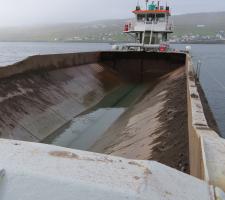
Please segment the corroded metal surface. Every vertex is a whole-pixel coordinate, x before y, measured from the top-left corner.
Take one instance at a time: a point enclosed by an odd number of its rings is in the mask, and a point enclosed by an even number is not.
[[[145,94],[136,104],[128,108],[126,112],[122,115],[118,121],[114,123],[102,137],[92,146],[91,151],[113,155],[131,159],[150,160],[155,160],[162,163],[187,173],[189,172],[188,143],[187,118],[187,108],[183,105],[186,105],[186,88],[185,67],[181,67],[166,75],[158,80],[157,84],[147,92]]]
[[[65,123],[77,115],[94,105],[105,96],[107,92],[120,84],[120,79],[98,64],[89,64],[80,66],[49,71],[22,74],[0,80],[0,129],[1,137],[6,138],[10,138],[31,141],[39,141],[44,139]]]
[[[185,62],[185,54],[179,53],[159,53],[139,52],[101,52],[101,62],[107,66],[116,70],[127,80],[138,81],[142,81],[151,80],[152,77],[158,77],[166,74],[176,69],[181,66],[184,66]]]
[[[141,81],[145,80],[143,74],[148,74],[160,75],[172,70],[184,62],[183,54],[161,54],[161,55],[142,52],[134,52],[130,54],[123,52],[95,52],[91,53],[83,53],[71,54],[53,55],[33,56],[17,64],[0,69],[0,134],[2,138],[8,138],[29,141],[41,141],[49,136],[63,125],[82,112],[95,105],[114,88],[118,87],[123,80],[135,80]]]
[[[125,81],[141,82],[150,80],[154,77],[159,77],[174,70],[184,64],[185,54],[160,54],[141,52],[98,52],[98,53],[59,55],[35,56],[17,64],[0,70],[0,132],[2,138],[6,138],[31,141],[41,141],[52,134],[59,128],[76,116],[96,105],[102,98]],[[214,188],[202,181],[154,162],[128,160],[101,155],[83,152],[52,146],[14,141],[0,140],[0,199],[6,200],[11,199],[46,199],[54,197],[54,199],[71,199],[76,196],[80,199],[105,199],[106,195],[110,199],[187,199],[224,199],[224,192],[218,188]],[[187,94],[188,100],[188,109],[190,154],[191,174],[223,189],[224,189],[224,140],[209,128],[205,117],[197,89],[190,68],[191,64],[187,61],[188,90]],[[143,122],[141,117],[150,119],[151,115],[146,115],[147,110],[137,117],[130,119],[129,127],[139,123],[144,133],[148,131],[147,121]],[[157,111],[165,103],[161,102],[163,104],[158,104]],[[136,137],[139,129],[135,129]],[[135,146],[134,150],[140,148]]]

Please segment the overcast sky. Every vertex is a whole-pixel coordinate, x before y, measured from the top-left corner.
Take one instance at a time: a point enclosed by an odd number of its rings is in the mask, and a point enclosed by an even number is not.
[[[0,0],[0,26],[18,26],[25,25],[48,24],[54,23],[73,22],[81,22],[102,19],[127,18],[133,15],[129,12],[137,5],[137,0]],[[198,12],[219,11],[225,11],[225,0],[215,0],[217,1],[209,0],[167,0],[168,4],[172,6],[173,14],[178,14]]]

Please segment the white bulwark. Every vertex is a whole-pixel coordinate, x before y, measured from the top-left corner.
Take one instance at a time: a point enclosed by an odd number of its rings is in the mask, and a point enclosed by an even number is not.
[[[213,187],[209,186],[207,183],[192,177],[153,161],[143,161],[129,160],[121,158],[69,149],[48,145],[0,139],[0,200],[48,200],[52,199],[57,200],[125,200],[183,200],[214,200],[214,194]]]

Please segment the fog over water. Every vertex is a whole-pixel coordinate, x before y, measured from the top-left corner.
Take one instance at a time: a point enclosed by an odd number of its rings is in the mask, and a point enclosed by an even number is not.
[[[80,22],[98,20],[104,19],[127,18],[133,16],[130,10],[136,6],[137,0],[68,0],[6,0],[0,0],[0,27],[11,26],[37,25],[40,24],[50,24],[70,22]],[[225,5],[224,0],[210,1],[212,0],[187,0],[162,0],[162,2],[167,2],[172,8],[173,14],[181,14],[188,13],[221,11],[225,11]],[[146,0],[141,0],[139,1],[143,2]]]

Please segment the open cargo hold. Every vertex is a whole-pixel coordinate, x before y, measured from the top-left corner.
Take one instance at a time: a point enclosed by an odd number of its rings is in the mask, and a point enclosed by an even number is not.
[[[208,126],[209,116],[204,115],[202,103],[196,86],[190,57],[186,54],[178,53],[115,52],[96,52],[94,53],[84,53],[57,55],[34,56],[14,65],[0,69],[0,130],[2,138],[38,142],[52,143],[62,147],[0,139],[2,154],[0,163],[1,191],[1,198],[7,200],[16,197],[27,199],[33,198],[42,199],[51,197],[68,199],[72,198],[68,194],[95,199],[110,193],[112,198],[129,199],[152,197],[159,199],[194,199],[208,199],[223,198],[223,191],[216,187],[224,188],[224,140]],[[215,186],[210,186],[206,183],[155,162],[141,161],[135,160],[154,160],[182,171],[204,180]],[[103,153],[97,154],[68,149],[63,147],[75,148]],[[33,186],[28,192],[27,185],[38,185],[39,189]],[[42,187],[47,188],[46,192],[40,193]],[[120,157],[107,156],[103,154],[115,155]],[[133,160],[125,160],[119,157],[129,158]],[[92,191],[96,192],[92,195],[86,195]],[[74,193],[67,193],[73,188]],[[160,182],[161,189],[157,188]],[[12,187],[17,189],[12,192]]]
[[[51,143],[66,147],[116,155],[136,159],[153,159],[188,173],[188,150],[187,113],[185,67],[185,54],[171,53],[121,52],[97,52],[95,53],[84,53],[57,55],[34,56],[14,65],[0,69],[0,92],[1,96],[0,107],[0,130],[2,138],[16,139],[27,141]],[[71,121],[75,121],[75,128],[70,131],[70,135],[62,133],[70,127]],[[91,117],[90,123],[86,121]],[[125,110],[121,112],[121,108]]]

